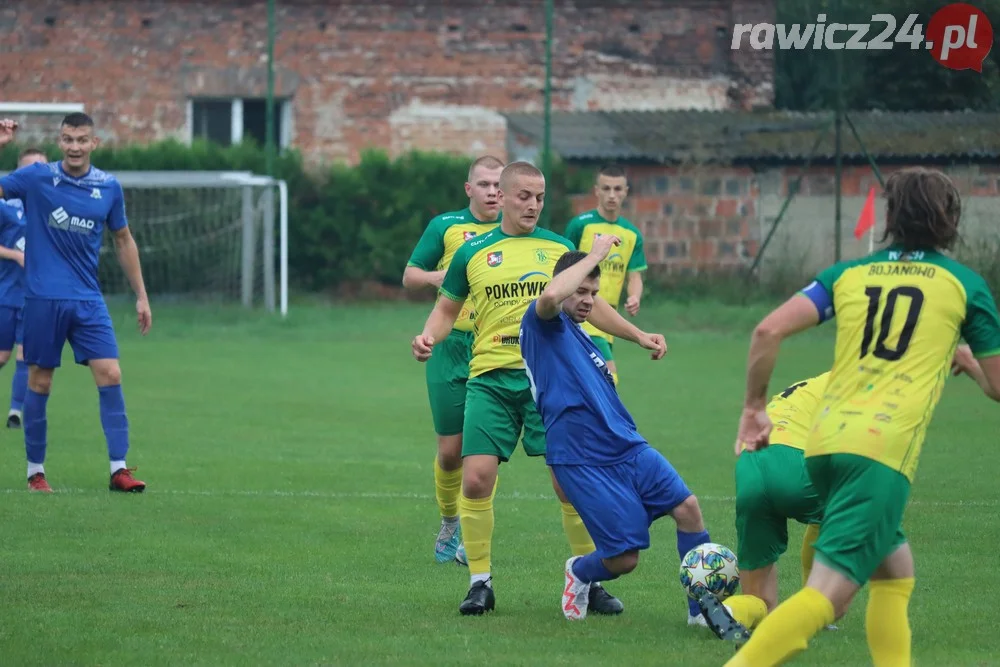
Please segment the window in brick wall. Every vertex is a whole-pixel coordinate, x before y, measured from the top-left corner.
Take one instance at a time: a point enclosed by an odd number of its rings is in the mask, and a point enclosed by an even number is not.
[[[200,139],[226,146],[240,143],[245,139],[253,139],[261,146],[265,145],[266,129],[266,98],[236,98],[232,99],[202,98],[189,100],[188,105],[188,132],[189,140]],[[291,102],[286,99],[275,99],[274,136],[278,149],[287,147],[290,143],[291,131]]]

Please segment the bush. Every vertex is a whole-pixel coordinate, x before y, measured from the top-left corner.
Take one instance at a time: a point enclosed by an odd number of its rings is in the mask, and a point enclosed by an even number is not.
[[[285,151],[275,160],[275,176],[289,182],[289,279],[293,288],[312,291],[332,290],[347,284],[371,281],[399,286],[407,258],[429,220],[441,212],[463,208],[469,204],[461,185],[466,180],[469,158],[417,150],[391,160],[382,150],[365,152],[357,165],[334,164],[315,170],[307,170],[298,151]],[[190,146],[171,140],[153,144],[100,148],[93,153],[93,163],[108,171],[235,170],[265,174],[265,155],[263,149],[251,141],[227,148],[199,141]],[[556,229],[562,229],[572,213],[568,190],[582,179],[557,161],[551,177],[546,206]],[[0,151],[0,171],[14,169],[21,146],[9,145]],[[53,161],[60,158],[58,148],[52,144],[41,147]]]

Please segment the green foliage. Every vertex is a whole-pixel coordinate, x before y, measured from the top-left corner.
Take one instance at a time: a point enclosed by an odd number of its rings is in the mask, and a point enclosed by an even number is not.
[[[285,152],[275,161],[275,175],[289,182],[289,276],[292,287],[312,291],[332,290],[346,283],[370,281],[399,286],[407,258],[429,220],[442,212],[464,208],[469,204],[462,185],[467,177],[469,158],[416,150],[392,160],[383,151],[366,151],[357,165],[335,164],[308,170],[297,152]],[[225,148],[200,141],[190,146],[171,140],[149,145],[131,145],[101,148],[93,152],[93,162],[111,173],[122,171],[231,170],[265,173],[265,151],[251,142]],[[557,229],[562,229],[573,213],[568,195],[588,188],[592,174],[573,171],[557,161],[550,177],[546,208]],[[10,145],[0,151],[0,171],[12,170],[22,147]],[[209,286],[219,278],[192,274],[191,280]],[[54,144],[42,146],[51,160],[59,159],[59,150]]]
[[[846,109],[878,109],[891,111],[1000,110],[1000,69],[992,54],[984,61],[982,74],[971,70],[954,71],[939,65],[925,48],[911,49],[909,43],[900,40],[887,50],[832,50],[828,49],[780,50],[775,47],[775,104],[778,108],[800,110],[825,110],[834,108],[837,100],[837,58],[841,59],[840,91]],[[944,3],[936,0],[778,0],[776,24],[814,24],[819,13],[826,13],[826,23],[862,23],[871,25],[863,41],[872,41],[887,25],[871,17],[877,13],[891,14],[896,20],[895,32],[887,38],[891,41],[902,32],[902,27],[910,13],[919,15],[915,23],[925,31],[931,17]],[[1000,0],[983,0],[974,4],[989,16],[1000,16]],[[843,41],[853,35],[853,30],[838,33],[838,41]]]

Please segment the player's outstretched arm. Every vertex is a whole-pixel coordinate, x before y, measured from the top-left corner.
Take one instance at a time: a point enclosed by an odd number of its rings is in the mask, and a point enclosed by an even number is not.
[[[13,141],[16,131],[18,127],[18,123],[10,119],[0,119],[0,148],[2,148]],[[2,185],[0,185],[0,200],[5,198]]]
[[[433,346],[439,341],[443,340],[449,334],[462,310],[463,302],[454,300],[445,294],[443,298],[438,299],[427,320],[421,334],[415,337],[411,343],[412,352],[414,357],[417,361],[423,362],[430,358]]]
[[[662,358],[666,352],[667,347],[664,337],[659,334],[651,334],[644,332],[628,321],[604,299],[598,296],[595,300],[588,322],[598,329],[615,337],[627,340],[653,352],[652,357],[655,360]]]
[[[151,328],[152,320],[151,311],[142,273],[138,249],[128,225],[114,232],[114,241],[119,262],[136,297],[137,320],[140,331],[143,335],[147,334]]]
[[[753,331],[748,359],[747,383],[745,401],[745,407],[757,409],[765,409],[768,397],[768,386],[773,372],[781,342],[785,338],[817,325],[820,321],[817,307],[811,298],[796,294],[764,318]]]

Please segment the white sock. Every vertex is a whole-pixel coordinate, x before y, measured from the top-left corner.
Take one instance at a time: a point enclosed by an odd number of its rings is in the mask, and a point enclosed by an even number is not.
[[[37,464],[29,462],[27,465],[27,473],[28,479],[37,473],[44,473],[44,468],[43,464]]]
[[[115,473],[119,470],[127,467],[125,461],[111,461],[110,466],[111,474]]]
[[[485,582],[488,587],[492,588],[491,581],[491,577],[490,573],[485,573],[481,574],[471,574],[471,581],[470,585],[474,585],[478,582]]]

